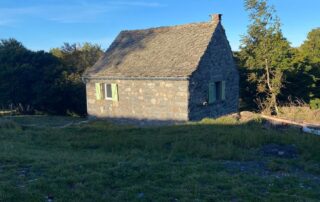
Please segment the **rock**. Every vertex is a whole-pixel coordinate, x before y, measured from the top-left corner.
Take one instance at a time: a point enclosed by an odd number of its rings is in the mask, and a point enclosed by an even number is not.
[[[52,195],[48,195],[47,197],[46,195],[47,202],[53,202],[54,201],[54,197]]]
[[[245,121],[250,121],[256,117],[257,115],[254,113],[247,111],[243,111],[240,113],[240,117],[241,121],[247,122]]]
[[[138,198],[140,199],[144,197],[144,193],[142,192],[138,194]]]

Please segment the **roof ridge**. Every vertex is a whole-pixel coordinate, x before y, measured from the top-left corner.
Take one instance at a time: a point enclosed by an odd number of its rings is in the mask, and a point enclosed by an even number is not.
[[[168,29],[188,27],[197,26],[206,25],[214,27],[216,27],[219,22],[193,22],[195,23],[177,24],[179,25],[164,26],[154,27],[138,29],[127,30],[123,30],[120,32],[124,33],[128,32],[145,31],[150,31],[155,30]]]

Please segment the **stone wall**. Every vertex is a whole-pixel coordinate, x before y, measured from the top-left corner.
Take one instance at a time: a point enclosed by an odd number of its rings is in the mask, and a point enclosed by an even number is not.
[[[143,120],[158,121],[188,121],[188,81],[186,80],[177,81],[171,80],[90,80],[86,82],[87,102],[87,108],[89,116],[104,118]],[[119,101],[117,102],[109,100],[97,100],[95,93],[95,83],[114,83],[118,84],[118,91]]]
[[[207,49],[199,64],[198,69],[193,74],[190,79],[189,91],[190,95],[189,104],[189,120],[200,120],[207,117],[214,118],[224,115],[237,112],[238,111],[239,93],[239,74],[233,59],[232,52],[223,27],[219,24]],[[222,81],[226,81],[226,100],[217,102],[210,104],[203,104],[208,103],[209,85],[210,82]]]

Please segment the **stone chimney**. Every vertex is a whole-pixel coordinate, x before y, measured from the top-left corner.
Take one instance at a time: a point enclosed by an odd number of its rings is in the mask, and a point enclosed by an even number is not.
[[[222,18],[222,14],[213,14],[209,16],[211,16],[211,20],[214,24],[215,23],[221,22]]]

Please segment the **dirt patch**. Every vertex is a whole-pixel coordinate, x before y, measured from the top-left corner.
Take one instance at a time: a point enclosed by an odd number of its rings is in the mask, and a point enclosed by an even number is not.
[[[257,172],[264,172],[266,171],[266,167],[265,163],[257,161],[243,161],[245,162],[239,161],[224,161],[223,164],[227,170],[231,171],[246,172],[254,173]]]
[[[297,158],[299,153],[297,147],[294,145],[283,145],[273,144],[270,144],[263,146],[260,151],[264,156],[270,156],[284,158]]]
[[[270,177],[278,179],[281,178],[290,177],[294,177],[303,180],[309,180],[313,182],[314,183],[320,183],[320,176],[314,173],[310,173],[301,168],[298,167],[294,165],[287,164],[283,165],[287,169],[272,169],[270,168],[270,164],[273,160],[268,157],[262,157],[262,159],[261,160],[253,161],[222,161],[221,163],[228,173],[233,174],[237,174],[241,173],[245,174],[254,175],[264,178],[268,178],[269,179]],[[283,161],[284,159],[280,160]]]

